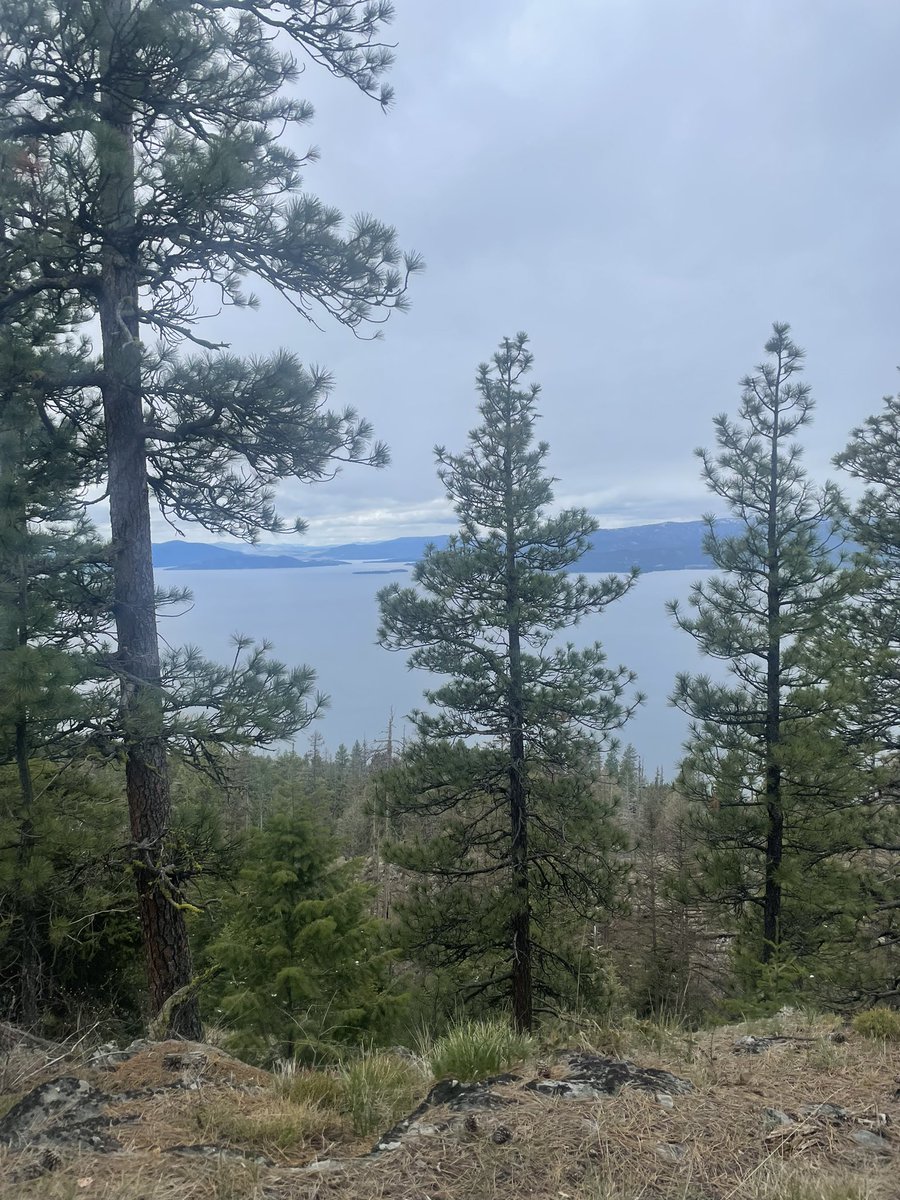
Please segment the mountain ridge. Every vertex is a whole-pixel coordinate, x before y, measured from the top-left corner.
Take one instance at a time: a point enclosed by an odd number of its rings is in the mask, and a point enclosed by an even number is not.
[[[168,541],[154,545],[154,565],[160,569],[180,570],[291,569],[366,563],[413,563],[420,558],[429,544],[442,548],[448,543],[448,534],[439,534],[320,546],[268,543],[237,547],[233,544]],[[675,522],[671,521],[611,529],[600,529],[592,536],[590,549],[570,569],[576,572],[625,572],[636,566],[644,572],[691,569],[708,569],[713,565],[701,545],[707,527],[704,521]],[[722,519],[716,524],[725,535],[738,528],[737,522]]]

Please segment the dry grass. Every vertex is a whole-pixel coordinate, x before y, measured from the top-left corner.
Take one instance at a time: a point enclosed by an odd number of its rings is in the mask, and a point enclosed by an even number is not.
[[[347,1127],[340,1117],[319,1107],[299,1103],[271,1094],[254,1098],[249,1104],[244,1094],[220,1094],[208,1099],[202,1098],[191,1107],[195,1138],[202,1143],[241,1151],[249,1155],[261,1154],[278,1162],[291,1164],[304,1163],[340,1140],[349,1141]]]
[[[36,1179],[0,1183],[0,1200],[268,1200],[600,1200],[898,1200],[900,1193],[900,1102],[895,1095],[900,1074],[900,1045],[851,1033],[842,1043],[830,1040],[832,1024],[802,1015],[782,1018],[777,1032],[811,1039],[781,1044],[760,1056],[733,1054],[734,1039],[749,1032],[746,1024],[690,1037],[672,1028],[633,1027],[619,1032],[619,1050],[644,1065],[666,1068],[694,1080],[696,1091],[664,1108],[653,1096],[630,1090],[605,1101],[552,1100],[508,1087],[495,1089],[511,1102],[470,1119],[444,1111],[428,1112],[424,1134],[372,1160],[358,1157],[368,1147],[352,1131],[340,1073],[297,1072],[289,1078],[268,1077],[266,1086],[202,1080],[196,1090],[165,1091],[138,1103],[140,1120],[113,1131],[134,1149],[130,1155],[81,1156]],[[805,1104],[833,1103],[849,1110],[853,1124],[800,1119],[791,1126],[768,1128],[764,1109],[773,1107],[793,1115]],[[893,1121],[885,1130],[892,1153],[876,1154],[851,1140],[852,1129],[876,1128],[880,1112]],[[170,1153],[175,1144],[213,1142],[251,1157],[244,1162]],[[297,1169],[302,1163],[324,1158],[345,1160],[343,1170],[314,1176]],[[11,1155],[0,1166],[0,1178],[7,1178],[23,1164]],[[251,1162],[255,1153],[265,1154],[274,1167]]]
[[[22,1165],[0,1158],[0,1196],[5,1200],[102,1200],[270,1200],[272,1193],[265,1187],[260,1170],[255,1164],[211,1159],[173,1159],[165,1163],[144,1161],[139,1163],[122,1156],[105,1156],[97,1159],[82,1157],[74,1164],[30,1181],[15,1178]]]
[[[196,1084],[216,1084],[229,1087],[268,1087],[271,1083],[271,1075],[267,1072],[237,1060],[217,1048],[190,1042],[167,1041],[155,1044],[100,1076],[103,1089],[112,1092],[130,1091],[168,1086],[181,1076]]]

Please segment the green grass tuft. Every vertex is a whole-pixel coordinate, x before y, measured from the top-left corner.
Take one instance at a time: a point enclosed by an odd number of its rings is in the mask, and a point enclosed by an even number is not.
[[[367,1135],[383,1132],[412,1110],[422,1098],[428,1082],[425,1071],[415,1062],[393,1054],[382,1052],[370,1052],[347,1062],[339,1070],[338,1076],[342,1090],[341,1108],[357,1135]]]
[[[295,1068],[285,1063],[276,1083],[277,1094],[304,1109],[332,1114],[348,1125],[354,1134],[361,1136],[384,1132],[418,1104],[428,1089],[429,1077],[426,1066],[414,1059],[383,1051],[370,1051],[326,1069]]]
[[[276,1090],[281,1095],[295,1103],[338,1113],[342,1110],[343,1086],[337,1074],[330,1070],[301,1067],[294,1068],[290,1065],[286,1065],[276,1073]]]
[[[501,1072],[528,1057],[536,1049],[531,1037],[518,1033],[505,1021],[495,1020],[464,1020],[449,1029],[447,1033],[433,1042],[423,1053],[436,1079],[454,1078],[464,1082],[473,1082]]]
[[[853,1018],[852,1027],[856,1032],[868,1037],[888,1041],[900,1041],[900,1011],[883,1006],[877,1006],[861,1012]]]

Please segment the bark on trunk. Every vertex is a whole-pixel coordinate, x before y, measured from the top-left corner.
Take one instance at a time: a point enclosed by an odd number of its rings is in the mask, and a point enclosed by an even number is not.
[[[511,448],[508,441],[504,465],[504,484],[507,501],[505,579],[510,680],[508,714],[509,775],[509,807],[511,846],[512,913],[510,921],[511,956],[511,996],[514,1022],[519,1031],[530,1032],[533,1025],[532,957],[528,830],[528,793],[524,738],[524,709],[519,617],[519,595],[516,560],[516,514],[512,507],[513,489]]]
[[[511,982],[513,1015],[517,1030],[529,1032],[533,1024],[531,915],[530,908],[528,845],[528,800],[521,703],[511,697],[510,722],[509,806],[511,830],[511,856],[513,899],[513,911],[510,924],[512,959]],[[510,654],[511,676],[518,675],[521,684],[520,652],[518,630],[513,627],[510,631]]]
[[[20,787],[21,802],[16,861],[18,901],[21,936],[18,997],[18,1021],[28,1027],[37,1025],[42,989],[43,973],[39,942],[38,921],[31,881],[36,835],[34,815],[34,791],[30,765],[26,719],[22,717],[16,722],[16,756]]]
[[[99,202],[103,222],[102,283],[99,306],[104,368],[103,397],[108,457],[110,517],[115,558],[115,616],[118,642],[117,663],[122,676],[121,713],[126,745],[126,781],[139,908],[152,1012],[157,1014],[168,997],[192,979],[192,963],[178,881],[167,872],[171,803],[160,697],[160,668],[156,620],[149,498],[141,392],[141,359],[138,311],[136,210],[133,121],[124,87],[111,86],[101,100],[102,136],[98,138]],[[114,81],[128,57],[132,0],[107,0],[104,66]],[[196,998],[174,1011],[169,1032],[193,1039],[202,1035]]]
[[[777,518],[779,419],[779,397],[781,366],[779,353],[778,376],[775,389],[770,466],[768,523],[767,534],[767,665],[765,739],[766,764],[765,785],[766,825],[765,874],[763,907],[763,937],[760,960],[765,965],[776,955],[780,943],[782,895],[780,875],[783,854],[784,822],[781,769],[779,758],[779,746],[781,734],[781,706],[780,557],[778,541]]]

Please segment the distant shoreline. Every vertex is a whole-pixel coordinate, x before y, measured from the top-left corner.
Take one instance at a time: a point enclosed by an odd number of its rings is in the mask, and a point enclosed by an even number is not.
[[[383,541],[317,547],[274,543],[253,545],[170,541],[154,545],[154,565],[160,570],[225,570],[294,569],[327,566],[359,567],[353,573],[399,573],[422,558],[428,547],[445,548],[449,535],[391,538]],[[702,548],[708,528],[704,520],[685,522],[669,522],[600,530],[592,535],[590,548],[568,570],[575,573],[628,573],[634,566],[643,572],[711,569],[713,564]],[[739,530],[734,521],[717,521],[717,533],[726,537]]]

